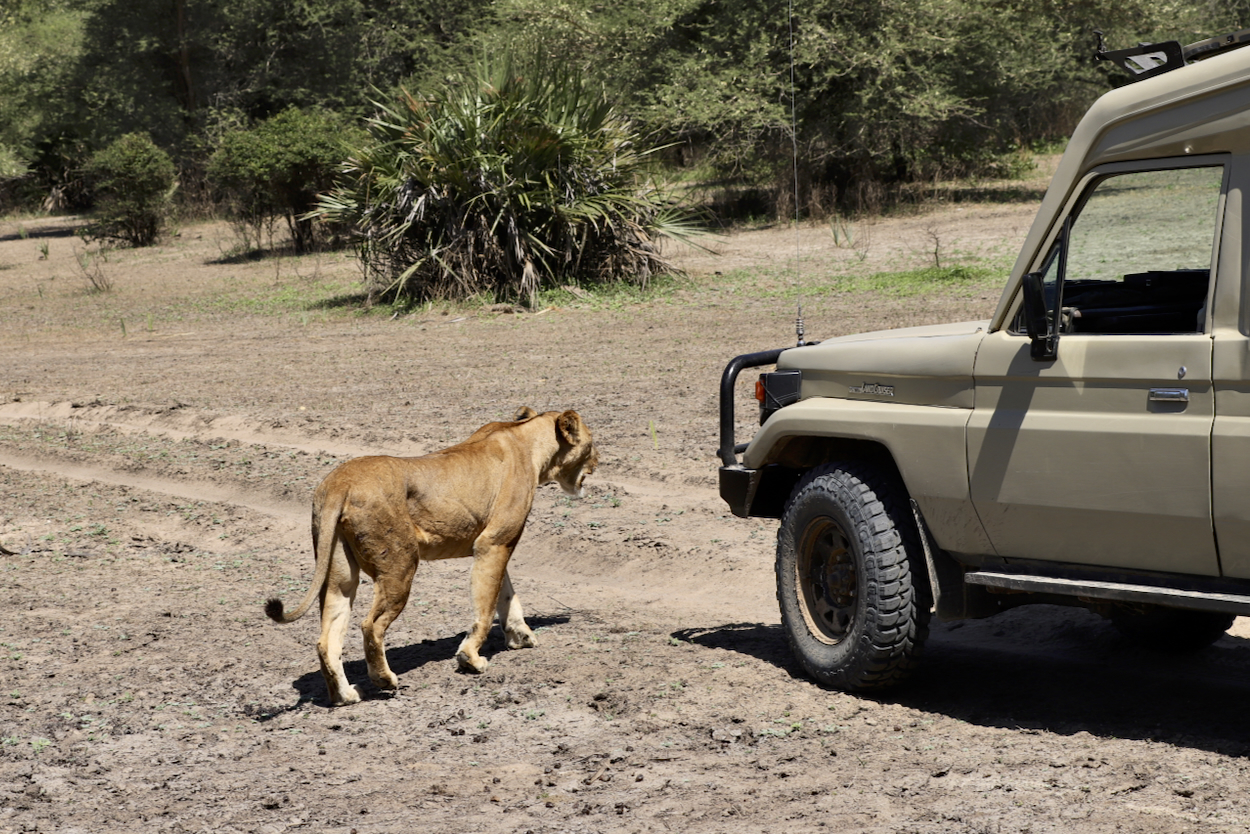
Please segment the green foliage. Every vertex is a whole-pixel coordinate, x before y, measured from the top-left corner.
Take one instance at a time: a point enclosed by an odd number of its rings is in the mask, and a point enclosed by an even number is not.
[[[650,150],[610,103],[578,74],[541,63],[522,73],[506,58],[494,64],[482,63],[474,76],[453,80],[429,97],[404,96],[371,122],[371,141],[357,151],[344,168],[340,186],[321,202],[321,215],[353,225],[370,293],[396,299],[462,297],[484,292],[499,297],[533,297],[540,287],[578,281],[599,282],[622,280],[645,284],[650,275],[672,270],[657,248],[659,237],[687,237],[694,231],[650,178]]]
[[[339,117],[320,110],[303,111],[291,108],[249,129],[227,133],[208,163],[207,178],[223,194],[231,218],[253,234],[257,243],[271,236],[272,226],[277,217],[286,220],[296,252],[310,252],[320,241],[322,229],[316,219],[308,214],[316,207],[318,195],[332,186],[335,172],[345,156],[347,143],[360,134]]]
[[[177,184],[175,167],[169,155],[155,145],[147,135],[135,133],[123,136],[92,157],[88,172],[96,193],[98,206],[90,232],[95,238],[120,240],[135,246],[145,246],[154,243],[171,215],[172,196]]]
[[[903,184],[966,176],[1009,176],[1021,169],[1022,148],[1066,137],[1094,97],[1126,80],[1118,69],[1092,63],[1093,29],[1101,28],[1116,47],[1144,40],[1178,39],[1185,42],[1240,27],[1247,0],[1219,0],[1202,4],[1172,0],[812,0],[793,6],[794,20],[787,19],[786,5],[760,0],[653,0],[615,5],[586,0],[566,0],[536,8],[529,0],[499,0],[497,27],[479,36],[489,48],[508,41],[598,74],[635,117],[673,143],[670,158],[735,193],[764,197],[776,215],[793,216],[794,153],[797,149],[800,208],[813,214],[877,209],[904,192]]]
[[[792,23],[776,4],[753,0],[697,0],[675,17],[642,65],[653,73],[632,99],[644,115],[725,178],[771,191],[778,214],[793,214],[792,142],[797,143],[801,204],[810,211],[879,209],[893,185],[944,177],[1007,173],[1016,150],[1032,142],[1066,136],[1092,100],[1119,80],[1116,70],[1090,62],[1093,28],[1102,28],[1116,45],[1161,38],[1195,40],[1214,24],[1190,3],[1147,0],[906,0],[814,0],[796,7]],[[793,93],[790,72],[790,24],[793,28]],[[797,136],[791,135],[790,108],[793,102]]]
[[[30,175],[27,171],[41,158],[41,147],[55,130],[63,106],[62,97],[73,73],[73,58],[80,46],[84,14],[75,4],[61,0],[10,0],[0,6],[0,204],[34,208],[54,187],[64,191],[66,176],[64,166]],[[73,168],[79,169],[87,157],[78,155]],[[71,178],[81,180],[80,172],[76,171]]]
[[[74,54],[80,45],[83,14],[56,0],[9,0],[11,5],[0,11],[0,146],[12,155],[29,161],[33,157],[34,144],[51,114],[48,104],[67,81],[68,66],[64,56]]]
[[[27,172],[26,166],[17,154],[12,148],[0,144],[0,181],[19,177]]]
[[[99,143],[142,126],[164,147],[179,147],[210,124],[218,110],[239,111],[250,122],[262,120],[291,107],[320,107],[358,117],[366,114],[370,86],[389,87],[405,76],[423,75],[447,63],[446,52],[456,46],[467,29],[488,20],[489,0],[389,0],[385,3],[361,0],[131,0],[79,0],[87,9],[82,50],[71,63],[75,76],[62,95],[75,101],[76,121],[89,116],[90,141]]]
[[[218,147],[223,125],[251,126],[290,108],[321,108],[355,120],[370,114],[369,90],[437,90],[449,79],[473,73],[473,55],[512,52],[596,79],[643,133],[668,146],[662,157],[710,187],[709,197],[751,195],[758,209],[739,198],[738,213],[793,215],[793,149],[798,153],[799,208],[813,215],[871,210],[914,190],[905,185],[947,177],[1011,175],[1032,146],[1064,137],[1097,94],[1127,81],[1119,69],[1089,62],[1095,27],[1104,31],[1113,49],[1145,40],[1193,40],[1246,26],[1249,0],[804,0],[787,20],[786,5],[764,0],[643,0],[615,5],[592,0],[386,0],[6,0],[0,3],[0,166],[11,172],[33,168],[32,180],[62,208],[80,201],[82,165],[89,153],[139,129],[176,155],[184,183],[194,192],[208,154]]]

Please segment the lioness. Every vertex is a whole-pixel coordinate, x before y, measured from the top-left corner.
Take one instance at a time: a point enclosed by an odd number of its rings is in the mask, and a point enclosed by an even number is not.
[[[555,481],[567,493],[580,497],[584,478],[595,470],[599,458],[589,430],[576,411],[538,413],[524,406],[513,421],[488,423],[459,445],[417,458],[378,456],[355,458],[334,469],[314,493],[312,519],[315,570],[313,582],[297,608],[287,615],[280,599],[269,599],[265,613],[278,623],[292,622],[304,614],[320,594],[322,629],[316,650],[333,705],[359,702],[362,692],[347,682],[340,657],[361,568],[375,581],[373,606],[361,625],[370,680],[380,689],[396,689],[399,681],[387,664],[383,640],[385,631],[404,609],[419,561],[474,556],[470,584],[474,620],[455,657],[463,671],[483,672],[488,664],[479,654],[497,612],[510,649],[536,645],[508,576],[507,565],[525,527],[537,487]]]

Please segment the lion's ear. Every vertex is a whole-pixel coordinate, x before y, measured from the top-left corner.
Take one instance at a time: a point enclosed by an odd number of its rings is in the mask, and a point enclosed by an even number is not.
[[[572,409],[564,412],[557,418],[556,423],[557,436],[560,441],[570,446],[575,445],[581,440],[582,422],[578,413]]]
[[[522,422],[530,419],[534,417],[539,413],[529,406],[521,406],[518,410],[513,418],[513,422]]]

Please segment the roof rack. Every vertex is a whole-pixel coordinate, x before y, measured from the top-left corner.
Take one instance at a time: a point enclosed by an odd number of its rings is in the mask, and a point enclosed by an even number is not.
[[[1137,81],[1177,69],[1199,59],[1250,44],[1250,29],[1243,29],[1238,31],[1183,46],[1178,41],[1168,41],[1150,44],[1141,43],[1136,47],[1112,51],[1107,49],[1103,31],[1094,30],[1099,42],[1093,59],[1111,61],[1129,73],[1132,81]]]

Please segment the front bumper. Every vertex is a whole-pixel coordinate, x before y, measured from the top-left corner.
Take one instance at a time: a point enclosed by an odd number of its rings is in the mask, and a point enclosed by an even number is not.
[[[719,485],[720,495],[737,517],[781,518],[786,502],[802,472],[778,465],[768,465],[758,469],[748,469],[740,465],[720,467],[719,474]]]
[[[727,503],[734,515],[741,517],[749,517],[751,501],[758,488],[759,480],[759,470],[746,469],[740,465],[736,464],[731,466],[724,466],[719,469],[719,490],[721,498]]]

